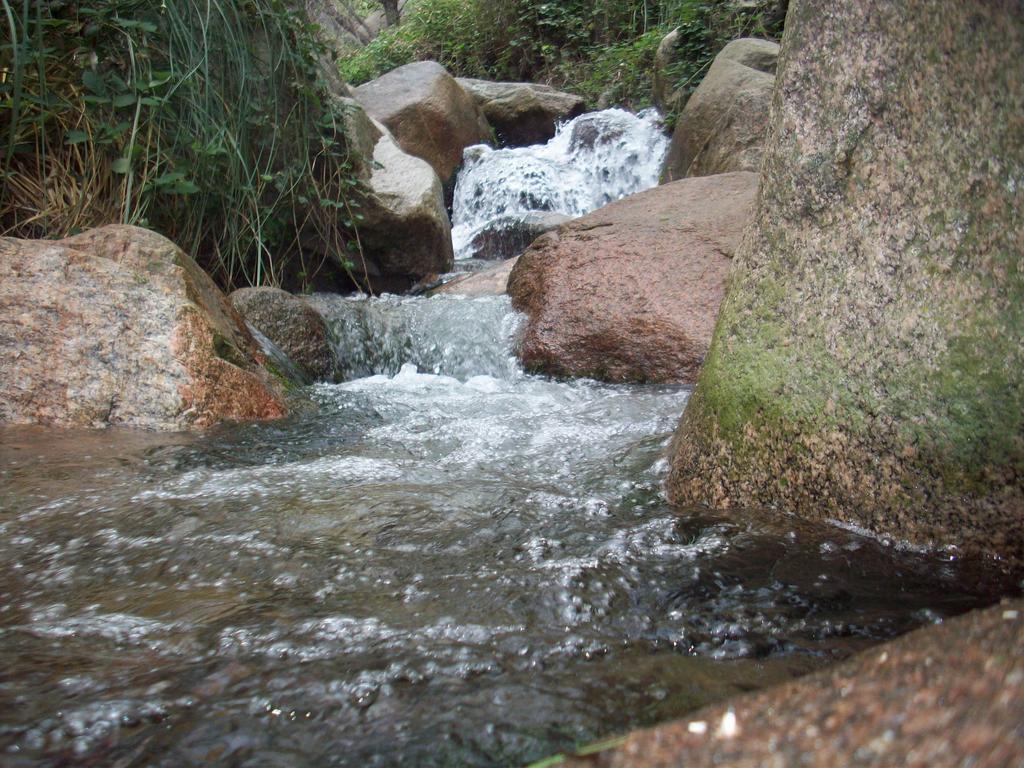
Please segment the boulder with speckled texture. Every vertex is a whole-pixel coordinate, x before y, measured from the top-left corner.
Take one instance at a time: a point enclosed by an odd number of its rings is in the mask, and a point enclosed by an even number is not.
[[[161,430],[178,430],[209,426],[224,420],[273,419],[287,413],[277,381],[262,367],[263,357],[240,317],[206,273],[188,256],[166,238],[140,228],[113,224],[56,242],[0,238],[0,421],[65,426],[101,427],[119,425]]]

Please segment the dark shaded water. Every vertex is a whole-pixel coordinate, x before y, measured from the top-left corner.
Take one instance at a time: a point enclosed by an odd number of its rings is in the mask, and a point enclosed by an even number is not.
[[[660,495],[664,447],[688,396],[685,390],[552,382],[522,375],[508,357],[517,322],[504,299],[438,298],[346,303],[323,298],[350,350],[373,338],[352,369],[384,374],[310,390],[317,405],[279,424],[226,428],[199,437],[64,433],[9,428],[0,430],[0,758],[3,765],[516,765],[614,732],[680,715],[702,704],[813,669],[888,637],[990,601],[1007,587],[996,576],[940,553],[915,553],[839,529],[743,511],[674,513]],[[424,372],[398,366],[412,358]]]

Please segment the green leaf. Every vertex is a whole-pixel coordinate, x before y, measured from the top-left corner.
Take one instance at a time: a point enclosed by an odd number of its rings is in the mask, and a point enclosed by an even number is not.
[[[134,105],[136,101],[136,96],[132,93],[122,93],[114,97],[113,102],[114,107],[119,108]]]
[[[160,190],[168,194],[174,194],[187,195],[196,193],[200,191],[198,186],[187,179],[168,185]]]
[[[111,170],[115,173],[122,174],[126,174],[130,172],[131,166],[129,158],[121,157],[115,160],[111,165]]]
[[[95,94],[102,95],[106,93],[106,86],[101,76],[94,70],[88,69],[83,71],[82,78],[83,85],[89,90]]]
[[[162,185],[167,185],[181,180],[185,178],[186,174],[184,171],[173,171],[164,174],[154,180],[154,184],[159,186]]]
[[[66,134],[65,144],[72,145],[82,143],[89,140],[89,134],[83,131],[75,130],[69,130]]]

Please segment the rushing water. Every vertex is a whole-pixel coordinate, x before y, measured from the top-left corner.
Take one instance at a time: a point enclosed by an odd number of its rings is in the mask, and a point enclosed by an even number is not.
[[[343,337],[353,381],[308,390],[315,404],[278,423],[227,427],[199,436],[70,433],[8,428],[0,431],[0,758],[3,765],[516,765],[594,738],[684,713],[703,703],[804,672],[884,638],[989,600],[1004,587],[943,553],[916,553],[845,531],[762,514],[670,511],[660,493],[666,443],[688,396],[686,389],[555,382],[522,374],[510,357],[518,323],[504,298],[347,300],[320,296],[318,302]]]
[[[546,145],[496,150],[483,145],[467,148],[454,193],[452,234],[457,260],[473,257],[472,237],[497,220],[533,212],[559,213],[572,217],[580,216],[613,201],[656,185],[668,143],[654,109],[636,116],[617,108],[582,115],[559,127],[556,135]]]

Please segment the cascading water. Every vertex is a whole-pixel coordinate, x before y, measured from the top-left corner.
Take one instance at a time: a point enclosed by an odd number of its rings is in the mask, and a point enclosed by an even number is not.
[[[516,765],[624,729],[680,715],[703,703],[803,672],[894,634],[992,599],[1005,585],[985,586],[965,565],[937,554],[907,552],[845,531],[743,513],[673,512],[659,493],[665,445],[687,398],[685,389],[556,382],[524,375],[511,358],[518,321],[505,298],[353,299],[318,297],[349,357],[351,382],[308,389],[316,404],[279,423],[225,427],[203,436],[56,433],[15,427],[0,430],[0,756],[12,765]]]
[[[496,150],[481,144],[465,149],[465,164],[458,178],[454,195],[452,236],[457,260],[474,257],[473,238],[494,221],[536,212],[558,213],[573,217],[581,216],[612,201],[656,185],[668,144],[655,111],[651,110],[635,116],[618,108],[580,116],[560,126],[555,136],[546,145]]]

